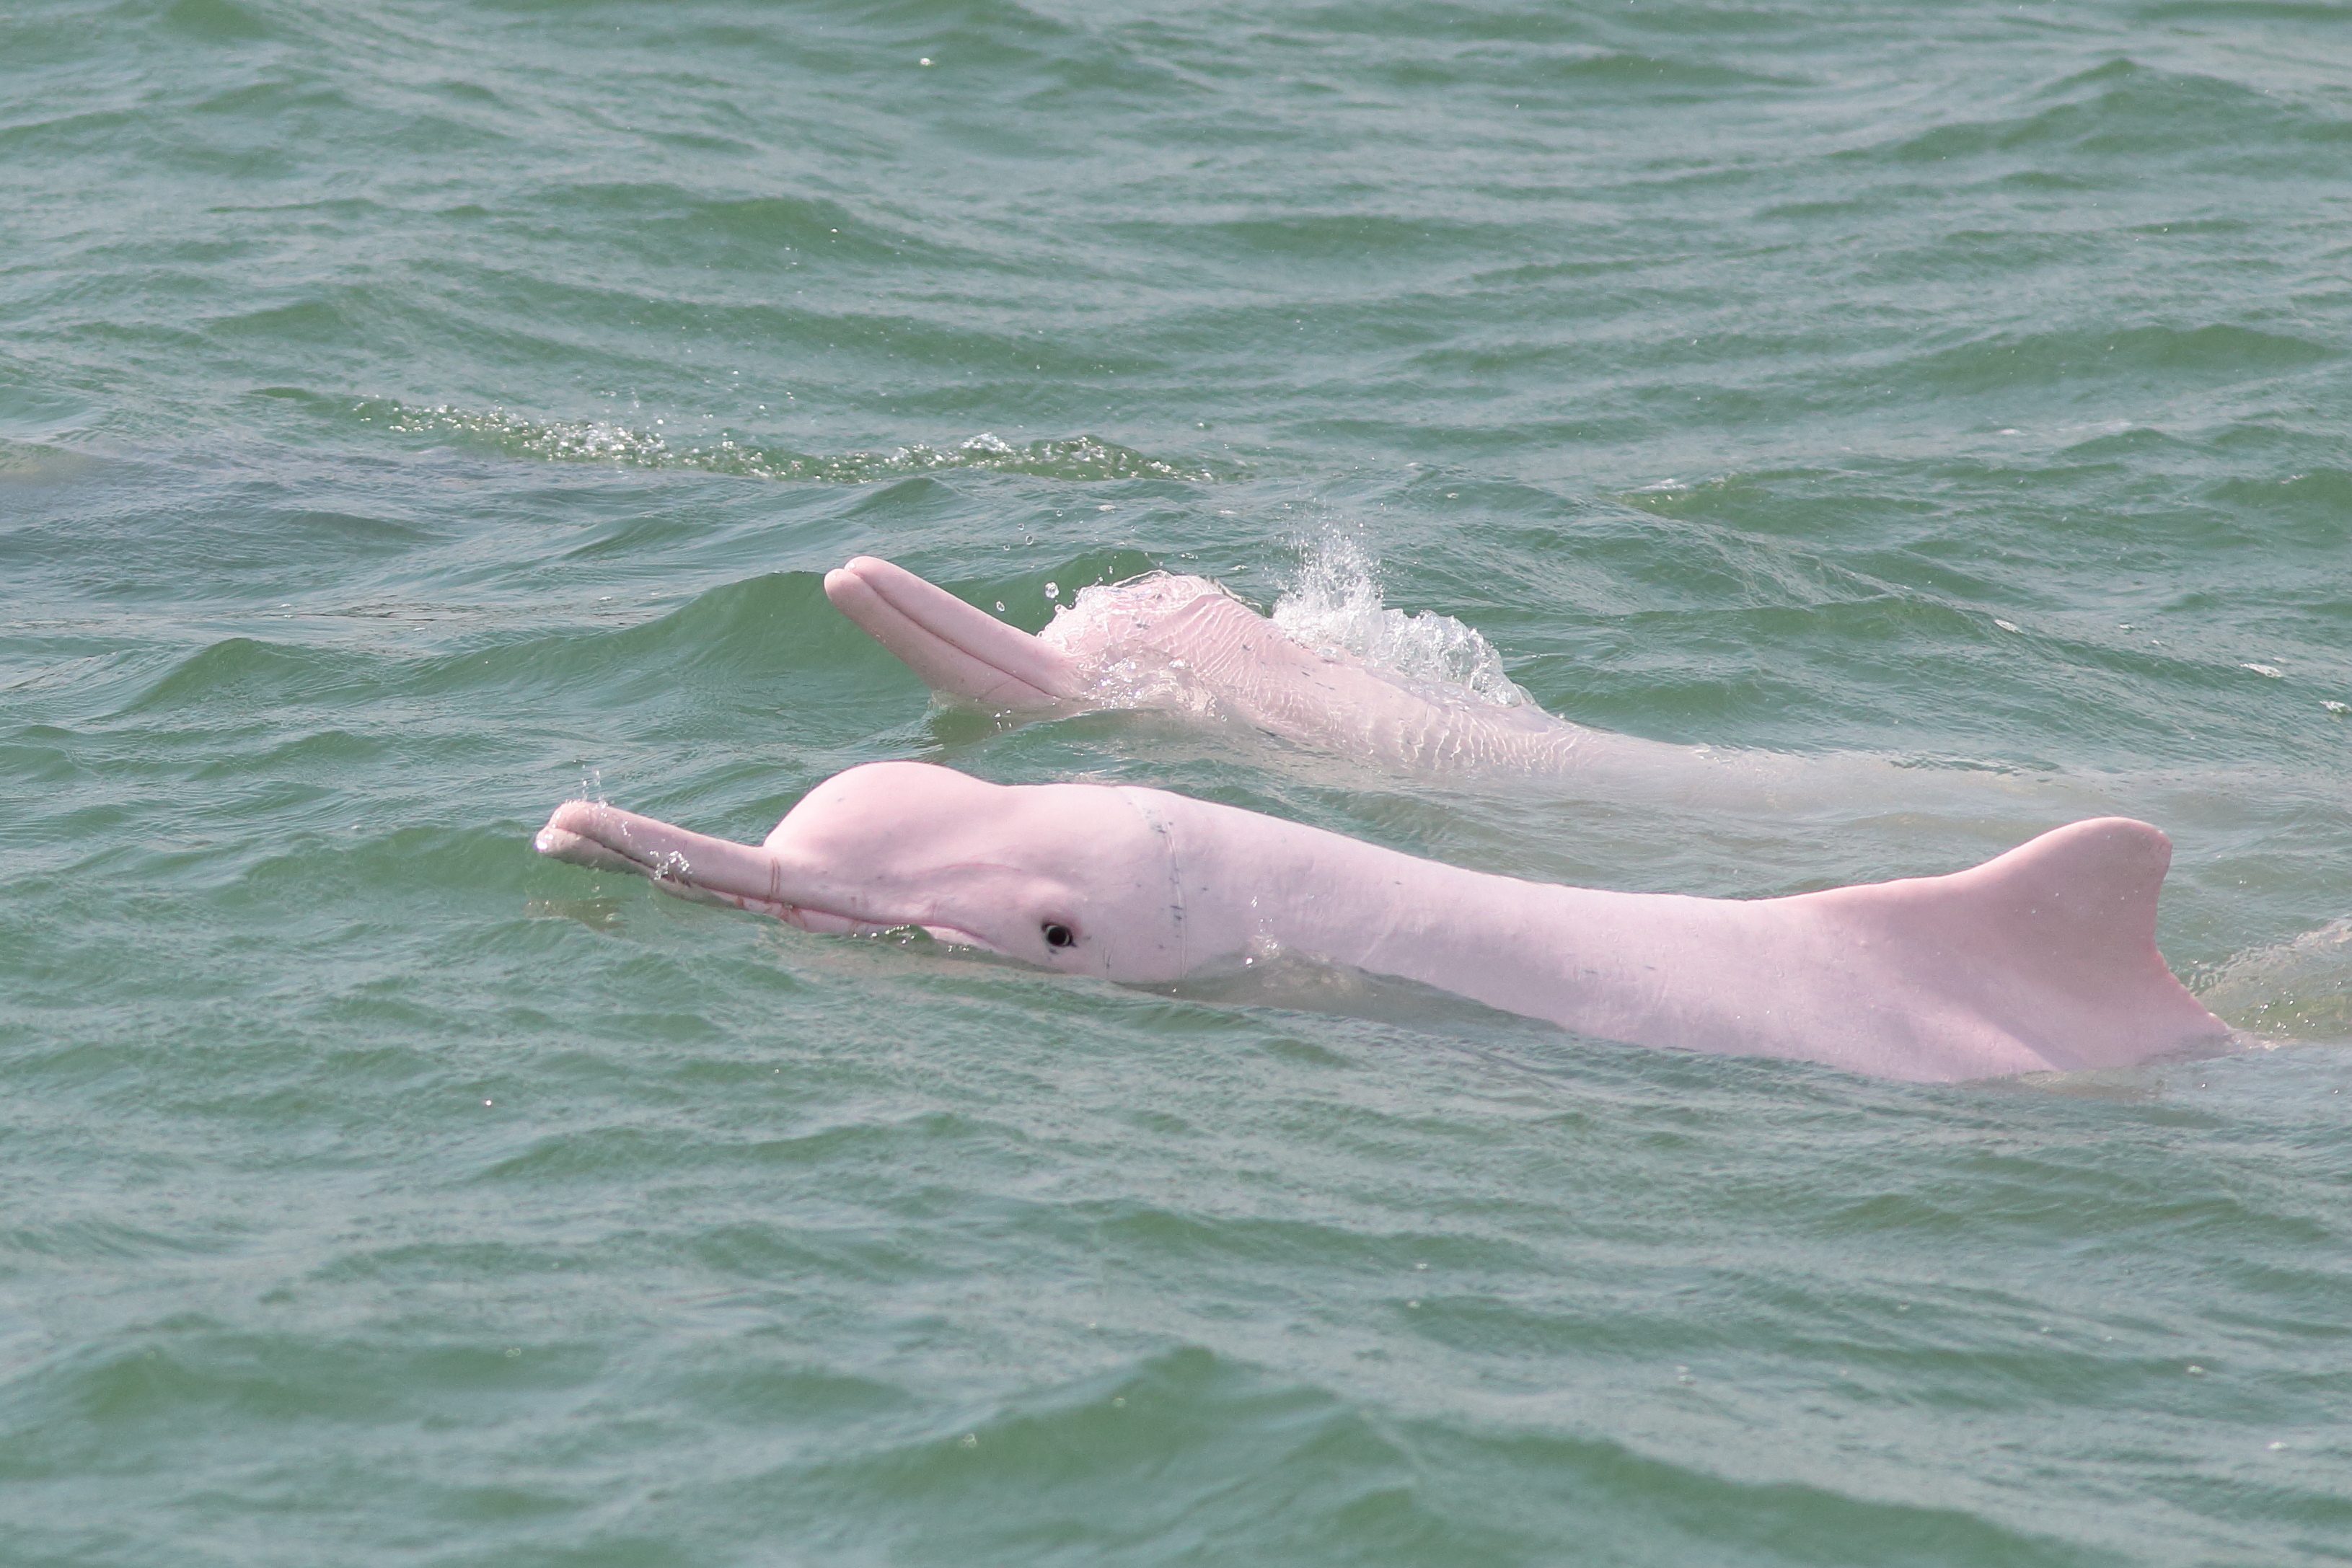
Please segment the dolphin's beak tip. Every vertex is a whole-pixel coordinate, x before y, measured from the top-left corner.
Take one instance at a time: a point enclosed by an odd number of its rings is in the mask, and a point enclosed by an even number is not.
[[[888,570],[888,563],[870,556],[859,555],[827,572],[823,578],[823,586],[827,597],[838,605],[843,595],[876,591],[871,580],[877,573]]]
[[[558,805],[533,838],[533,847],[539,853],[562,858],[573,858],[578,852],[597,847],[592,829],[599,808],[592,802],[572,799]]]

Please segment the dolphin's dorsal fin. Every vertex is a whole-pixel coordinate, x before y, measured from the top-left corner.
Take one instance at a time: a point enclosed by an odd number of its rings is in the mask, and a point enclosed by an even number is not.
[[[2149,824],[2118,816],[2081,821],[2049,832],[1989,861],[1943,879],[1955,895],[1974,898],[2033,928],[2043,940],[2058,939],[2064,962],[2102,963],[2125,956],[2152,955],[2158,894],[2172,855],[2168,837]]]
[[[2229,1028],[2197,1002],[2168,969],[2154,943],[2158,897],[2172,852],[2167,836],[2146,823],[2109,816],[2062,826],[1979,866],[1948,875],[1837,889],[1806,898],[1905,975],[1915,994],[1935,997],[1947,1010],[1977,1016],[2054,1067],[2070,1069],[2118,1066],[2227,1037]]]

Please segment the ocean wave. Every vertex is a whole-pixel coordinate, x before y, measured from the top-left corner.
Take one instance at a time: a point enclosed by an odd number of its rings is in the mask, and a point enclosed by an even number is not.
[[[384,402],[361,405],[354,412],[361,420],[403,435],[436,436],[489,447],[520,458],[652,468],[694,469],[750,479],[868,484],[944,469],[974,469],[1084,482],[1145,478],[1208,483],[1223,476],[1203,465],[1163,459],[1087,435],[1015,443],[986,431],[943,447],[917,442],[880,451],[864,450],[830,456],[805,454],[721,435],[712,438],[674,437],[663,428],[593,419],[535,419],[498,407],[474,411],[448,405],[423,407]]]

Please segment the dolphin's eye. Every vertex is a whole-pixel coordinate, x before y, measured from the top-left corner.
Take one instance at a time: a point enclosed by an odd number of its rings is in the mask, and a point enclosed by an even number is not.
[[[1076,939],[1075,934],[1067,925],[1059,922],[1048,921],[1043,925],[1043,934],[1045,942],[1052,948],[1062,949],[1073,946]]]

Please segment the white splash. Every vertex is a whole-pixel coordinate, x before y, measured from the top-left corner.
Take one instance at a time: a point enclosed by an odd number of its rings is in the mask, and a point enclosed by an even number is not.
[[[1354,537],[1331,531],[1304,546],[1298,576],[1275,605],[1271,618],[1287,637],[1307,647],[1339,647],[1375,668],[1415,683],[1431,683],[1458,689],[1487,703],[1507,707],[1530,703],[1533,700],[1506,674],[1500,655],[1477,630],[1452,617],[1430,612],[1412,614],[1384,606],[1376,569]]]
[[[2341,919],[2283,943],[2245,952],[2219,966],[2197,988],[2200,1001],[2226,1021],[2273,1039],[2344,1039],[2352,1036],[2352,919]]]

